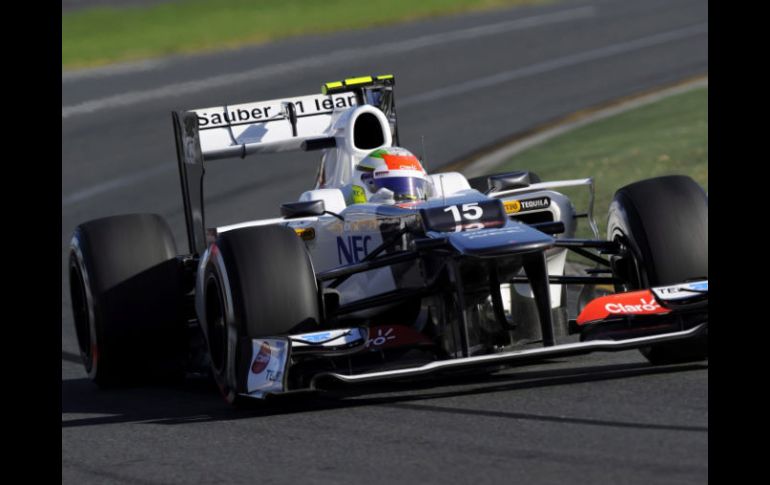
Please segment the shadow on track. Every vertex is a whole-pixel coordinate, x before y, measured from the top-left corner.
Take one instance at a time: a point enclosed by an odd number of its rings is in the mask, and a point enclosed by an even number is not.
[[[275,397],[264,402],[256,401],[250,408],[233,408],[224,403],[210,379],[190,379],[174,387],[146,387],[104,391],[100,390],[87,379],[62,380],[62,413],[97,414],[102,416],[87,417],[63,420],[62,428],[133,422],[171,425],[244,419],[286,414],[316,412],[354,407],[379,406],[422,411],[480,415],[518,419],[567,422],[580,424],[688,431],[707,431],[706,427],[673,426],[594,420],[455,408],[412,403],[440,398],[487,394],[547,387],[708,369],[707,363],[655,367],[645,363],[630,363],[519,372],[514,368],[499,374],[487,375],[440,376],[418,381],[339,387],[319,393]]]

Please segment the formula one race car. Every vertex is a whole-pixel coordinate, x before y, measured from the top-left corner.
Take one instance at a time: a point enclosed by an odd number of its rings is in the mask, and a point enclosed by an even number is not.
[[[610,208],[607,239],[600,238],[593,218],[593,179],[544,182],[529,171],[501,173],[469,181],[457,172],[426,174],[418,158],[399,146],[393,75],[349,79],[324,85],[322,94],[172,113],[187,228],[188,250],[179,255],[170,229],[158,215],[120,215],[78,225],[72,238],[69,268],[73,315],[81,354],[89,377],[101,387],[186,375],[190,372],[210,372],[228,402],[324,388],[327,384],[390,380],[461,370],[489,371],[506,365],[591,352],[639,349],[654,364],[706,359],[708,315],[708,205],[706,193],[687,176],[668,176],[637,182],[617,190]],[[220,159],[299,149],[322,151],[316,186],[280,208],[281,218],[253,221],[212,229],[205,226],[203,187],[204,165]],[[565,284],[614,286],[614,293],[585,302],[576,320],[567,319]],[[568,198],[554,189],[585,185],[592,195],[588,212],[578,214]],[[582,275],[565,275],[566,255],[571,250],[596,263]],[[575,239],[576,223],[586,218],[595,238]]]

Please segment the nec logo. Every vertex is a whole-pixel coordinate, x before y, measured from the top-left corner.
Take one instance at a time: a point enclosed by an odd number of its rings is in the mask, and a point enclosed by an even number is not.
[[[360,262],[365,256],[369,254],[369,245],[373,237],[366,235],[368,236],[357,236],[337,237],[337,243],[338,259],[340,264],[346,263],[349,264]]]

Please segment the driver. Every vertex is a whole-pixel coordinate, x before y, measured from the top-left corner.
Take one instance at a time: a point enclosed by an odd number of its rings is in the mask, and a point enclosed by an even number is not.
[[[355,168],[351,196],[351,203],[375,202],[392,204],[414,202],[428,199],[433,191],[432,183],[418,159],[409,151],[400,147],[387,147],[373,151],[362,160]]]

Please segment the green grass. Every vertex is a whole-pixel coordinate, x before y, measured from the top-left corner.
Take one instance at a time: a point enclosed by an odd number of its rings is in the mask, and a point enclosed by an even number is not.
[[[131,7],[98,7],[62,14],[62,65],[65,69],[99,65],[122,61],[129,61],[175,54],[231,48],[293,36],[362,28],[461,12],[482,10],[513,5],[527,5],[543,3],[547,0],[390,0],[178,0],[153,6]]]
[[[594,177],[596,191],[595,216],[602,238],[606,231],[606,217],[608,208],[615,191],[626,184],[650,177],[673,174],[689,175],[708,191],[708,88],[699,88],[694,90],[662,99],[652,104],[634,109],[582,127],[524,151],[494,170],[496,172],[519,169],[526,169],[536,173],[545,181],[577,178]],[[588,208],[588,189],[582,187],[559,190],[571,197],[579,213]],[[584,219],[580,219],[578,237],[590,237],[591,233]]]

